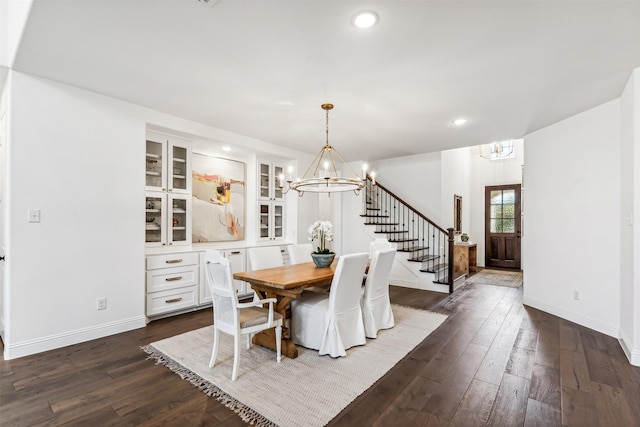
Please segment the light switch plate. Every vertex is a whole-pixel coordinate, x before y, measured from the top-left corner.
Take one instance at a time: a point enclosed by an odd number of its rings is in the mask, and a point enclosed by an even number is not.
[[[41,211],[38,209],[28,209],[28,222],[31,223],[39,223],[41,219]]]

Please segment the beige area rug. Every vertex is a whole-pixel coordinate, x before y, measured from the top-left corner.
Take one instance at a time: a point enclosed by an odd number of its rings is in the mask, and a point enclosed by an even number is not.
[[[509,271],[498,270],[484,269],[464,281],[467,283],[484,284],[517,288],[521,286],[523,282],[523,272]]]
[[[392,329],[380,331],[376,339],[368,340],[366,345],[348,349],[346,357],[333,359],[328,356],[319,356],[317,351],[299,347],[299,356],[295,360],[284,357],[279,365],[275,359],[275,352],[255,345],[248,349],[242,345],[238,377],[235,382],[230,381],[233,359],[233,338],[222,333],[218,357],[213,369],[208,368],[213,338],[212,327],[206,327],[156,342],[142,348],[159,364],[163,364],[204,392],[216,398],[237,413],[244,421],[261,426],[324,426],[352,401],[366,390],[432,332],[443,323],[447,316],[422,310],[393,305],[396,326]]]

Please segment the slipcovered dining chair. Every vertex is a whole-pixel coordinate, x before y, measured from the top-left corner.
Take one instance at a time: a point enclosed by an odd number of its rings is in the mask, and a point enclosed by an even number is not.
[[[376,338],[378,330],[392,328],[394,325],[394,318],[390,303],[389,292],[389,277],[396,253],[396,249],[392,248],[389,249],[377,250],[373,255],[367,275],[361,300],[361,304],[365,334],[367,338]]]
[[[287,246],[287,250],[289,255],[290,263],[293,264],[298,264],[302,263],[313,262],[311,256],[311,252],[313,252],[313,248],[311,243],[305,243],[292,245]]]
[[[251,269],[254,270],[264,269],[282,266],[284,264],[281,250],[279,246],[268,246],[266,247],[253,247],[248,249],[248,253]]]
[[[311,292],[302,294],[301,297],[292,301],[291,337],[294,343],[312,349],[319,350],[320,355],[328,354],[332,357],[346,356],[346,349],[366,343],[360,301],[362,277],[365,271],[368,260],[368,253],[356,253],[339,257],[329,294]]]
[[[370,244],[370,249],[369,258],[373,260],[374,253],[379,250],[388,249],[393,247],[391,243],[385,238],[375,238]]]
[[[205,254],[206,277],[209,288],[213,297],[213,315],[214,337],[212,352],[208,368],[214,367],[217,356],[221,332],[234,336],[234,358],[232,376],[232,381],[236,380],[239,366],[240,336],[246,334],[249,339],[250,334],[275,327],[276,350],[276,358],[279,363],[281,359],[281,335],[283,319],[281,314],[274,312],[273,306],[277,298],[270,298],[239,304],[233,283],[229,260],[225,258],[217,251],[207,250]],[[247,349],[251,346],[251,340],[247,339]],[[262,306],[268,303],[268,309]]]

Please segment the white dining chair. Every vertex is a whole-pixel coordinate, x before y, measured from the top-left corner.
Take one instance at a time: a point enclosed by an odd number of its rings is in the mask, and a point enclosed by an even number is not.
[[[366,344],[360,301],[362,278],[368,262],[368,253],[357,253],[340,256],[338,261],[332,281],[329,294],[312,292],[302,294],[298,299],[294,299],[291,304],[291,338],[294,343],[312,349],[319,350],[320,355],[328,354],[332,357],[346,356],[346,350],[354,346]]]
[[[248,249],[248,253],[251,270],[256,270],[277,267],[281,266],[284,264],[281,250],[279,246],[266,246],[264,247],[253,247]]]
[[[276,351],[276,359],[279,364],[281,360],[281,339],[283,318],[281,314],[274,311],[274,304],[277,298],[270,298],[244,303],[239,303],[234,289],[229,260],[225,258],[218,251],[207,250],[205,254],[205,261],[206,279],[213,298],[213,316],[214,338],[212,352],[208,368],[214,367],[218,351],[221,331],[234,337],[234,359],[231,380],[236,381],[239,366],[240,348],[240,336],[245,335],[249,338],[251,333],[259,332],[275,327]],[[251,347],[251,341],[247,338],[247,348]],[[268,309],[262,306],[268,303]]]
[[[377,250],[374,254],[370,264],[365,282],[364,291],[361,300],[361,304],[365,334],[367,338],[376,338],[378,330],[392,328],[394,325],[394,318],[390,303],[389,292],[389,279],[391,270],[396,254],[396,249],[391,248],[389,249]]]
[[[377,238],[370,242],[369,254],[369,258],[372,259],[375,252],[380,250],[392,248],[393,247],[391,243],[389,242],[387,238]]]
[[[311,243],[304,243],[300,244],[291,245],[287,246],[287,250],[289,255],[289,259],[291,264],[298,264],[302,263],[313,262],[311,256],[311,252],[313,252],[313,248]]]

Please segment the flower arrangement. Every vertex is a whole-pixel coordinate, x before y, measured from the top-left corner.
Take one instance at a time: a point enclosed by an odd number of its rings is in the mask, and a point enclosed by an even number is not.
[[[313,242],[313,241],[317,240],[319,245],[314,253],[327,254],[332,252],[327,246],[327,242],[331,242],[333,239],[333,227],[330,221],[317,221],[311,225],[308,230],[309,236],[309,241]]]

